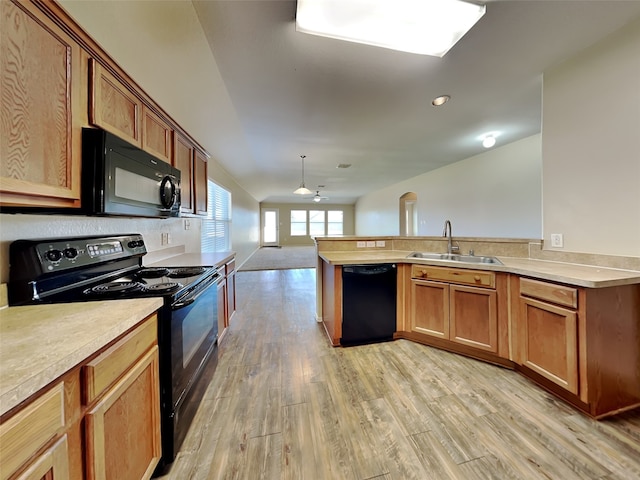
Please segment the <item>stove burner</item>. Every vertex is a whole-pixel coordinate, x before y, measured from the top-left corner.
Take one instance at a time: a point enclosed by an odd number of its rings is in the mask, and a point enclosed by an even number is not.
[[[136,275],[141,278],[157,278],[162,277],[168,275],[170,271],[168,268],[160,267],[147,267],[149,268],[144,268],[137,272]]]
[[[183,286],[183,285],[177,282],[165,282],[147,286],[145,286],[145,291],[149,292],[158,293],[168,293],[177,290]]]
[[[143,289],[143,285],[137,282],[111,282],[109,283],[101,284],[88,289],[83,292],[86,294],[92,294],[105,295],[115,293],[120,293],[118,294],[126,293],[135,292],[139,291]]]
[[[188,277],[193,276],[200,275],[205,272],[206,269],[202,267],[186,267],[182,268],[172,268],[167,276],[175,278]]]

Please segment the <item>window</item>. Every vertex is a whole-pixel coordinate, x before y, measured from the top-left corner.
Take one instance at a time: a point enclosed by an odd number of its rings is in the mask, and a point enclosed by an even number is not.
[[[307,210],[291,210],[291,236],[307,236]]]
[[[325,211],[320,210],[310,210],[309,213],[309,236],[325,236]]]
[[[222,187],[208,179],[208,216],[202,220],[201,246],[202,252],[212,252],[227,251],[231,249],[231,193]]]
[[[327,235],[343,235],[343,211],[328,211],[327,222]]]
[[[343,220],[344,214],[342,210],[291,210],[291,236],[306,236],[343,235]]]

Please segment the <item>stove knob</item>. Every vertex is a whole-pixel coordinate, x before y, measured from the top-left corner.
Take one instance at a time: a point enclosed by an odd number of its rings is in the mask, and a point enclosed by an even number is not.
[[[70,248],[66,248],[63,252],[65,257],[69,259],[73,259],[77,257],[78,253],[77,249],[72,247],[68,247]]]
[[[62,252],[59,250],[48,250],[45,255],[48,260],[54,262],[55,262],[59,261],[62,257]]]

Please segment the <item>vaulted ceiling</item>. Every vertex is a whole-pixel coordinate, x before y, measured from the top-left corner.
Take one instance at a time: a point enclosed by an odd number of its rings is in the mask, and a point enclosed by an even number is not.
[[[479,140],[486,132],[497,132],[497,147],[541,132],[542,73],[602,39],[640,15],[640,2],[580,0],[562,1],[488,1],[486,15],[442,58],[416,55],[299,33],[295,28],[296,0],[220,1],[193,1],[194,5],[235,111],[249,152],[244,159],[225,164],[225,158],[217,158],[233,177],[260,202],[299,202],[301,198],[291,193],[301,183],[301,155],[305,155],[305,184],[329,198],[330,203],[353,203],[363,194],[486,151]],[[448,93],[452,99],[442,107],[431,106],[433,97]],[[349,169],[337,169],[337,164],[352,164]]]

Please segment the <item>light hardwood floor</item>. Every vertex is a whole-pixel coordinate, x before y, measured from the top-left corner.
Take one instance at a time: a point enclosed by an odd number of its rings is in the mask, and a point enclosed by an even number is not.
[[[331,348],[320,324],[315,322],[315,269],[243,272],[237,274],[238,311],[220,350],[219,367],[171,471],[162,479],[289,479],[293,480],[358,479],[554,479],[640,479],[640,410],[599,422],[593,421],[512,371],[404,340],[364,346],[344,348]]]

